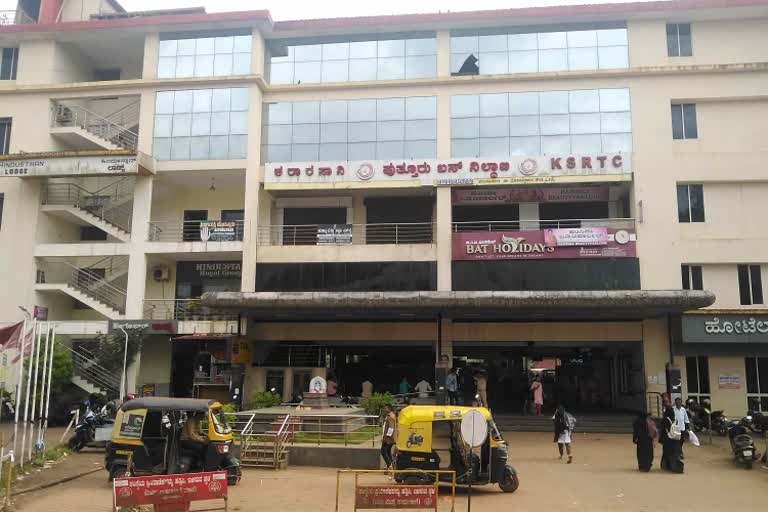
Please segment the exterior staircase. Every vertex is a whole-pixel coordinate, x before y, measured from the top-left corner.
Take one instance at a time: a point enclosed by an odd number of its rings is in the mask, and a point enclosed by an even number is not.
[[[72,382],[76,385],[89,393],[103,394],[112,397],[120,396],[120,376],[97,364],[95,355],[84,347],[71,347],[64,344],[60,344],[70,353],[73,363],[74,370]]]
[[[628,414],[585,414],[573,413],[577,421],[575,432],[583,433],[608,433],[621,434],[632,433],[632,425],[636,415]],[[503,413],[494,412],[493,416],[498,429],[503,432],[552,432],[553,427],[552,420],[552,413],[545,413],[541,416]]]
[[[130,236],[133,206],[131,193],[127,189],[127,185],[120,185],[125,181],[134,182],[123,179],[111,184],[95,192],[91,192],[77,183],[67,182],[48,182],[44,190],[42,211],[57,214],[63,214],[74,217],[76,221],[97,227],[115,238],[124,242],[130,241]]]
[[[58,138],[75,147],[82,149],[97,149],[118,150],[123,149],[136,151],[138,143],[138,136],[137,131],[141,101],[137,100],[110,114],[103,116],[93,112],[80,105],[73,102],[59,103],[55,104],[52,119],[51,135]]]
[[[122,319],[125,313],[126,295],[126,289],[118,286],[116,275],[122,277],[127,274],[127,260],[125,274],[120,275],[117,271],[109,277],[89,267],[78,267],[66,261],[46,262],[39,265],[35,290],[41,292],[50,291],[64,293],[77,300],[87,305],[109,319]],[[123,257],[114,257],[118,259]]]
[[[243,429],[240,438],[240,462],[242,466],[267,468],[272,469],[285,469],[288,465],[288,445],[292,440],[295,431],[296,421],[289,415],[279,416],[271,425],[271,429],[263,432],[258,432],[256,428],[255,413]]]

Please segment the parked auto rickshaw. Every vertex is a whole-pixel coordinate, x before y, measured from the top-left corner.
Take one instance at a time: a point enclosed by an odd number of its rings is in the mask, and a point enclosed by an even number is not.
[[[403,408],[398,415],[398,427],[396,437],[397,454],[395,460],[395,469],[401,470],[412,469],[425,471],[425,473],[412,473],[396,475],[396,481],[414,485],[434,482],[434,474],[429,474],[428,470],[455,470],[458,484],[469,484],[468,468],[472,467],[472,485],[498,484],[502,491],[512,493],[518,488],[519,482],[517,472],[508,462],[507,446],[496,426],[488,409],[480,407],[438,406],[422,406],[414,405]],[[488,435],[484,444],[480,447],[473,449],[471,467],[469,446],[463,440],[461,432],[461,421],[465,414],[472,410],[479,411],[487,421]],[[450,481],[450,474],[440,474],[440,481]]]
[[[191,472],[224,470],[228,471],[228,483],[233,486],[239,481],[241,474],[239,462],[233,455],[233,430],[228,426],[221,404],[215,400],[157,397],[144,397],[126,401],[117,412],[111,438],[106,447],[105,464],[110,479],[127,474],[135,476],[187,473]]]

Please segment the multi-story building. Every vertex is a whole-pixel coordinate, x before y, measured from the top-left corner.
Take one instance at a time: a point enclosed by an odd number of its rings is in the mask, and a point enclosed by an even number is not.
[[[140,358],[130,367],[129,388],[153,387],[156,394],[217,396],[275,388],[288,401],[314,376],[334,372],[344,393],[357,394],[366,378],[379,390],[395,390],[400,379],[434,378],[436,366],[470,366],[488,371],[490,403],[496,408],[518,408],[526,395],[528,370],[544,373],[548,400],[566,402],[572,409],[644,409],[680,377],[684,396],[711,396],[716,407],[738,415],[752,405],[768,411],[768,319],[760,273],[768,268],[768,236],[758,220],[768,184],[768,149],[759,129],[768,114],[768,2],[693,0],[274,22],[266,11],[207,14],[199,9],[127,13],[114,1],[24,0],[0,28],[0,142],[0,212],[0,320],[20,321],[19,307],[46,306],[60,338],[72,347],[87,377],[87,344],[119,320],[148,320]]]

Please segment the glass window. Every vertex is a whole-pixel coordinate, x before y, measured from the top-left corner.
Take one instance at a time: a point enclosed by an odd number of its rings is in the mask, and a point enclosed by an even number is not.
[[[548,49],[548,50],[539,50],[539,72],[558,71],[568,70],[568,59],[567,50],[563,49]]]
[[[376,142],[376,158],[381,159],[405,158],[404,141],[388,141],[386,142]]]
[[[479,36],[479,52],[507,52],[508,48],[507,43],[508,36],[505,34],[500,35],[495,35]]]
[[[554,114],[569,113],[569,91],[547,91],[539,93],[540,110],[541,114]]]
[[[542,115],[540,119],[540,127],[542,135],[549,135],[568,134],[570,131],[570,116],[567,114],[561,114],[557,115]]]
[[[320,101],[307,101],[305,102],[297,102],[293,103],[293,121],[294,125],[312,123],[320,123]]]
[[[479,97],[476,95],[459,95],[451,97],[451,118],[468,117],[479,117]]]
[[[211,38],[191,38],[175,40],[168,40],[162,39],[159,46],[158,77],[163,78],[205,77],[212,76],[227,76],[235,74],[249,74],[251,57],[251,35],[229,36]],[[290,74],[288,69],[278,70],[273,75],[278,78],[286,73]]]
[[[293,127],[293,134],[292,141],[294,144],[319,143],[320,139],[320,124],[295,124]]]
[[[598,66],[598,49],[594,47],[588,48],[570,48],[568,51],[568,70],[585,70],[596,69]]]
[[[292,139],[292,125],[269,125],[266,130],[267,144],[289,144]]]
[[[354,161],[355,160],[364,160],[376,158],[376,142],[360,142],[358,143],[352,143],[348,144],[348,160]]]
[[[509,109],[510,115],[539,115],[539,92],[526,92],[524,93],[513,93],[509,94]]]
[[[600,105],[600,112],[623,111],[630,111],[630,106],[629,89],[599,89]]]
[[[500,117],[480,118],[480,137],[507,137],[509,134],[509,126],[508,117]],[[482,150],[482,144],[481,146],[481,152]]]
[[[540,131],[539,116],[510,116],[510,136],[522,136],[539,135]]]
[[[378,63],[377,72],[377,80],[393,80],[405,78],[405,59],[402,57],[396,57],[394,58],[379,58],[377,62]]]
[[[434,119],[438,116],[436,112],[437,106],[436,97],[410,97],[405,99],[405,118],[410,120],[417,119]]]
[[[208,158],[241,158],[242,148],[246,145],[248,118],[247,104],[248,90],[245,88],[173,91],[157,92],[157,112],[155,118],[155,138],[153,150],[154,157],[159,160],[177,159],[182,160]],[[231,145],[238,151],[230,156],[220,153],[222,148],[227,149],[231,144],[221,142],[214,143],[211,136],[222,136],[225,140],[231,134],[237,135],[238,144]],[[281,112],[274,110],[275,118],[279,118]],[[280,139],[279,134],[272,134],[275,139]],[[184,51],[191,51],[189,46],[185,46]],[[240,110],[230,112],[234,107]]]
[[[567,33],[567,44],[569,48],[588,47],[597,47],[597,32],[593,30],[581,30],[579,31],[571,31]]]
[[[597,30],[597,34],[598,46],[625,46],[628,44],[627,33],[627,28],[621,28],[619,29],[609,29]]]
[[[351,59],[349,65],[349,81],[372,81],[376,80],[377,74],[377,61],[374,57],[373,59]]]
[[[294,65],[292,62],[288,63],[284,62],[278,63],[273,62],[270,66],[269,75],[270,83],[275,84],[289,84],[294,83]]]
[[[182,55],[190,56],[195,55],[196,41],[195,39],[187,39],[183,40],[179,40],[177,46],[177,55],[181,56]]]
[[[321,124],[321,132],[320,143],[346,143],[347,139],[347,124],[346,122],[323,124]]]
[[[572,113],[585,113],[600,112],[599,90],[575,90],[573,91],[569,91],[569,111]]]
[[[511,51],[509,54],[509,73],[532,73],[538,71],[538,51]]]
[[[671,109],[672,117],[673,139],[694,139],[698,137],[696,110],[696,104],[672,104]]]
[[[297,46],[293,47],[294,60],[297,62],[314,61],[320,61],[322,57],[322,45],[307,45]]]
[[[408,56],[405,60],[405,76],[407,79],[414,78],[428,78],[436,76],[436,69],[437,67],[436,58],[433,54],[429,56]]]
[[[477,54],[479,51],[479,40],[478,36],[467,36],[463,37],[452,37],[450,43],[451,49],[451,53],[458,54],[468,54],[472,53]]]
[[[426,158],[434,158],[437,152],[436,147],[436,140],[406,140],[405,143],[404,157],[409,159]]]
[[[346,60],[339,60],[337,61],[327,61],[323,63],[322,68],[321,81],[325,83],[330,82],[345,82],[349,81],[349,62]]]
[[[252,37],[249,35],[243,35],[241,36],[235,36],[233,39],[233,51],[237,53],[251,53]]]
[[[321,102],[320,109],[320,121],[323,123],[346,123],[347,119],[347,108],[348,102],[344,100],[330,100]]]
[[[386,121],[377,123],[377,140],[382,141],[390,141],[405,140],[405,125],[404,121]]]
[[[174,40],[161,40],[159,44],[159,57],[175,57],[177,54],[178,41]]]
[[[628,59],[627,46],[618,46],[616,47],[604,47],[598,48],[599,69],[627,68],[629,64]]]
[[[292,156],[294,161],[316,161],[319,157],[319,144],[292,144]]]
[[[351,100],[348,102],[349,116],[349,122],[362,121],[375,121],[377,118],[377,103],[375,99],[363,99],[359,100]]]
[[[566,32],[550,32],[546,33],[538,33],[538,48],[542,49],[567,48],[567,37]]]
[[[756,305],[763,304],[763,297],[761,271],[760,265],[737,265],[737,270],[740,299],[741,305]]]
[[[377,132],[376,122],[361,122],[357,123],[349,123],[348,130],[348,138],[349,142],[375,141]]]
[[[540,138],[538,137],[510,137],[510,155],[537,155],[542,154],[540,146]]]
[[[409,39],[405,41],[405,52],[406,56],[423,55],[436,55],[437,51],[436,46],[436,38],[424,38],[422,39]]]
[[[600,113],[600,125],[602,133],[610,133],[631,132],[631,117],[629,112],[613,112],[609,113]]]
[[[571,152],[576,153],[597,153],[601,152],[602,144],[601,136],[598,134],[586,134],[584,135],[571,135]]]
[[[483,94],[479,96],[479,101],[480,117],[488,117],[507,116],[509,113],[509,94],[505,93],[500,94]]]
[[[294,69],[294,79],[296,84],[305,83],[321,83],[321,61],[311,61],[309,62],[296,62]]]
[[[691,24],[667,24],[666,29],[668,56],[675,57],[692,56]]]
[[[602,143],[604,152],[632,152],[632,135],[629,133],[623,133],[621,134],[602,134]]]
[[[176,60],[176,65],[175,76],[179,78],[190,77],[194,75],[194,56],[186,56],[184,57],[178,57]]]
[[[245,75],[251,73],[251,53],[233,53],[233,58],[232,75]]]
[[[558,136],[541,136],[541,150],[544,155],[551,154],[563,154],[570,153],[570,136],[566,135],[562,135]]]
[[[320,151],[319,156],[320,160],[347,160],[347,143],[324,143],[320,145]]]
[[[497,138],[480,137],[479,156],[482,157],[494,157],[505,156],[509,154],[509,141],[507,137],[495,137]]]
[[[405,40],[389,40],[387,41],[378,41],[377,50],[379,58],[386,57],[401,57],[405,55]]]
[[[377,41],[363,41],[361,42],[350,42],[350,58],[356,59],[377,58]]]
[[[482,74],[504,74],[508,73],[508,52],[494,52],[492,53],[480,53],[479,64]]]
[[[479,137],[480,131],[479,133],[480,127],[479,118],[458,118],[451,120],[451,137],[457,139],[474,138]]]
[[[597,113],[585,113],[583,114],[571,114],[570,119],[570,133],[575,134],[597,134],[601,133],[601,114]],[[619,130],[622,131],[629,131],[627,130]]]
[[[292,103],[271,103],[267,105],[267,114],[265,117],[268,125],[283,124],[292,124]]]
[[[196,40],[196,55],[211,55],[215,53],[215,38],[200,38]],[[250,36],[242,36],[247,37],[250,41]]]
[[[536,33],[529,33],[527,34],[508,34],[508,48],[510,51],[521,50],[538,50],[538,38]]]
[[[401,120],[405,118],[405,98],[386,98],[386,99],[377,99],[377,118],[379,121],[392,120]]]
[[[436,140],[437,136],[436,129],[436,123],[432,120],[411,120],[405,122],[405,140],[416,140],[423,139]]]
[[[474,138],[472,139],[451,139],[451,150],[452,156],[460,158],[465,157],[477,157],[479,154],[479,138]]]
[[[334,43],[330,44],[322,44],[322,58],[324,61],[333,60],[345,60],[349,59],[349,43]]]

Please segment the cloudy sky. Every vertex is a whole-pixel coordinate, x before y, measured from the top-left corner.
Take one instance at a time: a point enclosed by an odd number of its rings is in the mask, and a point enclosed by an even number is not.
[[[357,1],[341,0],[197,0],[118,0],[129,11],[200,6],[204,6],[208,12],[230,11],[260,9],[269,9],[274,20],[339,17],[446,11],[461,11],[485,9],[502,9],[514,7],[609,3],[623,2],[628,0],[559,0],[422,0],[418,2],[411,0],[388,0],[381,3],[368,0]],[[16,0],[0,0],[0,9],[15,9]]]

